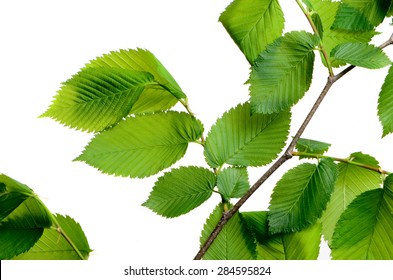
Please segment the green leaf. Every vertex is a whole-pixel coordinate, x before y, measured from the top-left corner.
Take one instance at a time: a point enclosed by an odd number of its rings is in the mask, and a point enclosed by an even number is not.
[[[282,149],[288,136],[291,115],[289,111],[268,115],[255,113],[251,115],[250,105],[246,103],[236,107],[225,113],[212,127],[206,139],[205,151],[204,152],[207,163],[214,168],[222,166],[225,163],[238,166],[260,166],[270,163]]]
[[[296,149],[300,152],[309,153],[311,154],[322,155],[326,152],[327,152],[331,144],[330,144],[323,142],[309,139],[301,138],[297,141],[296,145]]]
[[[41,236],[45,228],[49,228],[52,224],[50,214],[40,201],[33,197],[29,197],[7,216],[0,224],[0,259],[10,259],[17,255],[25,252],[31,248],[38,240]]]
[[[321,216],[326,207],[326,205],[330,198],[338,173],[337,167],[331,159],[322,159],[318,165],[308,163],[304,163],[288,171],[278,182],[273,192],[269,208],[269,230],[271,234],[299,231],[316,222]]]
[[[33,191],[25,185],[3,174],[0,174],[0,222],[5,218],[13,211],[22,203],[28,198],[34,195]]]
[[[330,56],[340,64],[350,64],[371,69],[376,69],[384,67],[392,63],[388,57],[380,48],[364,43],[346,43],[337,46],[332,50]]]
[[[57,229],[52,228],[48,229],[45,229],[42,236],[28,252],[19,255],[14,258],[16,260],[80,260],[81,258],[70,244],[64,237],[64,235],[60,234]],[[70,217],[65,217],[58,214],[55,217],[61,229],[70,239],[85,259],[87,259],[91,251],[85,235],[80,225]]]
[[[258,55],[271,43],[276,39],[281,36],[284,26],[284,16],[280,5],[277,0],[267,0],[263,1],[257,0],[236,0],[231,3],[221,15],[219,20],[220,20],[234,41],[246,57],[250,64],[253,64]]]
[[[349,42],[368,43],[371,39],[376,33],[373,29],[369,31],[360,31],[337,29],[332,29],[336,14],[340,5],[340,2],[333,2],[329,0],[308,0],[312,3],[313,12],[318,14],[320,17],[323,29],[323,41],[322,39],[323,46],[328,54],[330,54],[331,50],[338,45]],[[337,67],[341,65],[334,61],[331,63],[333,67]],[[325,63],[323,56],[321,56],[324,63]]]
[[[178,169],[174,169],[166,173],[158,179],[147,201],[142,205],[149,208],[158,214],[169,218],[176,217],[186,213],[199,206],[208,199],[211,195],[216,182],[215,174],[207,169],[198,167],[194,167],[182,167]]]
[[[252,260],[255,256],[255,244],[251,235],[247,234],[247,229],[238,212],[227,222],[227,223],[223,228],[214,241],[202,259],[209,260]],[[224,206],[221,202],[214,210],[205,223],[200,240],[200,244],[203,245],[219,221],[224,210]]]
[[[246,168],[231,167],[223,170],[218,174],[217,181],[217,186],[220,193],[227,201],[231,198],[239,198],[243,196],[247,191],[250,187],[247,170]]]
[[[299,232],[271,235],[268,234],[268,213],[263,211],[264,212],[242,212],[241,215],[245,221],[249,230],[255,237],[257,241],[257,247],[258,259],[267,260],[316,260],[319,254],[321,237],[321,225],[317,223]]]
[[[378,116],[383,128],[383,133],[382,138],[388,134],[393,132],[393,66],[391,66],[383,84],[379,95],[378,104]]]
[[[337,13],[333,28],[342,29],[354,30],[367,31],[372,29],[380,24],[384,19],[389,9],[392,0],[343,0],[341,4]]]
[[[351,154],[348,163],[339,163],[338,166],[339,174],[331,198],[321,219],[324,237],[327,241],[331,242],[335,226],[341,215],[349,204],[360,194],[368,190],[379,188],[382,182],[381,176],[377,172],[360,167],[350,163],[353,162],[359,163],[379,168],[379,163],[372,157],[359,152]]]
[[[340,218],[336,226],[331,246],[333,259],[352,259],[357,260],[370,259],[389,260],[393,259],[393,241],[392,237],[393,233],[393,175],[389,175],[385,180],[383,189],[377,189],[366,191],[353,200],[353,202],[349,205]]]
[[[321,40],[322,38],[323,40],[323,35],[324,31],[322,22],[321,18],[318,13],[313,13],[311,16],[311,18],[317,30],[318,34]]]
[[[146,72],[137,72],[133,70],[117,68],[102,68],[85,68],[64,83],[62,88],[58,93],[49,109],[41,117],[50,117],[64,124],[74,128],[94,132],[100,131],[108,127],[116,124],[123,118],[127,116],[134,105],[147,85],[153,83],[154,76]]]
[[[140,115],[133,117],[129,117],[111,129],[106,130],[95,136],[87,146],[83,152],[76,160],[83,161],[90,165],[95,167],[105,173],[121,176],[137,177],[141,178],[155,174],[164,169],[169,167],[185,155],[189,142],[195,141],[201,137],[203,129],[202,124],[197,120],[186,113],[172,112],[144,115]]]
[[[303,31],[295,31],[286,34],[268,46],[266,50],[260,54],[252,68],[249,81],[250,85],[251,104],[253,112],[264,113],[270,113],[279,112],[288,109],[302,98],[310,86],[312,78],[314,60],[315,56],[314,51],[319,42],[318,37]]]

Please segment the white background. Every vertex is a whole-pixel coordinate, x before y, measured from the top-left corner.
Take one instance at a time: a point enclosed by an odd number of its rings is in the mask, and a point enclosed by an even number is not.
[[[108,176],[83,163],[72,161],[83,149],[93,135],[71,130],[48,118],[38,118],[49,106],[61,83],[72,76],[91,59],[113,50],[142,47],[150,50],[167,68],[187,94],[192,109],[205,126],[205,136],[210,127],[223,112],[248,99],[248,87],[244,84],[249,74],[249,65],[218,20],[219,15],[231,1],[206,0],[190,1],[181,0],[75,1],[14,0],[0,2],[0,172],[28,185],[37,193],[52,212],[70,215],[81,224],[94,251],[89,259],[98,261],[117,260],[152,262],[163,260],[191,260],[197,252],[201,228],[206,218],[220,199],[215,195],[202,206],[188,214],[174,219],[165,219],[140,205],[146,200],[157,176],[142,180]],[[388,67],[380,70],[355,69],[335,85],[302,137],[328,142],[332,144],[329,155],[346,158],[350,153],[360,151],[373,155],[380,161],[382,168],[393,171],[392,135],[381,139],[382,131],[377,115],[377,98]],[[293,108],[292,136],[295,132],[325,84],[327,73],[322,67],[317,54],[316,70],[310,92]],[[243,207],[242,211],[267,209],[270,195],[276,181],[286,169],[299,163],[294,159],[282,167]],[[295,1],[281,1],[286,18],[286,30],[310,29]],[[185,158],[175,166],[192,164],[205,166],[202,147],[191,144]],[[387,32],[376,37],[374,43],[379,45],[390,36],[392,28],[386,21],[378,30]],[[250,180],[253,184],[266,168],[251,169]],[[327,250],[322,248],[321,259],[329,258]]]

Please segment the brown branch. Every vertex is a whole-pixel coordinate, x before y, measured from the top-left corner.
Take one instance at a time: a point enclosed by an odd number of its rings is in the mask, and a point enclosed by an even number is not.
[[[307,127],[311,120],[332,86],[336,82],[349,72],[355,68],[356,66],[351,65],[346,68],[336,75],[328,77],[327,81],[324,88],[305,119],[285,151],[274,163],[257,181],[239,201],[228,211],[224,213],[214,229],[193,260],[199,260],[203,257],[225,225],[256,190],[277,170],[288,160],[293,157],[292,153],[295,147],[297,142]],[[384,48],[392,44],[393,44],[393,33],[388,40],[379,47]]]

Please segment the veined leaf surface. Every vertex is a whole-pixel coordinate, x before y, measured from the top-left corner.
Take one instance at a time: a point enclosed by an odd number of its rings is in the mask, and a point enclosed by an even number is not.
[[[327,53],[330,54],[331,50],[338,45],[349,42],[368,43],[371,39],[376,33],[373,28],[369,31],[360,31],[341,29],[334,29],[332,28],[335,18],[337,12],[340,5],[340,2],[333,2],[329,0],[309,0],[314,13],[317,13],[320,17],[323,29],[323,37],[322,39],[323,45]],[[332,67],[337,67],[341,65],[337,62],[332,61]],[[325,63],[323,56],[321,56],[324,63]]]
[[[342,29],[352,30],[367,31],[372,29],[380,24],[384,19],[389,9],[391,2],[390,0],[343,0],[340,5],[339,9],[337,13],[333,28]]]
[[[250,64],[253,64],[255,60],[262,51],[265,50],[266,46],[271,43],[276,39],[281,36],[284,26],[284,16],[279,3],[277,0],[268,0],[264,1],[256,0],[236,0],[231,3],[221,15],[220,20],[234,41],[246,57]]]
[[[288,171],[278,182],[273,192],[269,208],[269,230],[271,234],[299,231],[316,222],[322,215],[330,198],[338,173],[336,164],[330,159],[322,159],[318,165],[308,163],[304,163]]]
[[[247,233],[245,224],[241,219],[240,214],[236,213],[227,223],[223,228],[214,241],[202,259],[209,260],[251,260],[255,258],[255,244],[251,235]],[[200,240],[200,244],[204,244],[207,239],[217,224],[221,217],[224,210],[224,206],[221,202],[214,210],[205,223]]]
[[[348,259],[359,260],[368,259],[389,260],[393,259],[393,187],[393,175],[389,175],[385,180],[383,189],[377,189],[366,191],[354,199],[341,216],[336,226],[333,236],[333,240],[331,246],[333,259]]]
[[[57,229],[49,228],[50,229],[45,229],[42,236],[28,252],[19,255],[14,258],[16,260],[80,260],[81,258],[67,240],[59,233]],[[69,216],[56,215],[55,218],[62,230],[70,239],[85,259],[87,259],[91,251],[85,235],[80,225]]]
[[[33,197],[29,197],[7,216],[0,224],[0,259],[10,259],[17,255],[18,255],[27,251],[39,240],[45,228],[49,228],[52,224],[50,217],[50,215],[40,201]]]
[[[350,163],[339,163],[338,166],[339,174],[331,198],[321,219],[324,237],[327,241],[331,242],[335,226],[341,215],[353,199],[362,193],[368,190],[379,188],[382,182],[381,176],[377,172],[366,169]],[[360,153],[353,153],[350,157],[351,161],[379,168],[379,163],[371,156]]]
[[[316,260],[319,254],[321,237],[321,225],[317,223],[298,232],[278,234],[276,235],[269,235],[268,222],[268,212],[263,211],[259,212],[242,212],[241,215],[245,221],[249,230],[253,233],[257,241],[257,258],[263,260]]]
[[[256,113],[251,115],[250,105],[246,103],[236,107],[225,113],[212,127],[206,139],[205,151],[204,152],[207,163],[213,168],[222,166],[225,163],[237,166],[259,166],[267,164],[271,162],[283,148],[288,135],[290,120],[290,111],[285,111],[269,115]]]
[[[391,66],[383,84],[379,95],[378,104],[378,116],[383,128],[383,137],[388,134],[393,132],[393,66]]]
[[[138,115],[134,117],[130,117],[123,121],[113,128],[104,131],[94,137],[82,153],[76,160],[83,161],[90,165],[95,167],[105,173],[121,176],[136,177],[144,177],[152,175],[170,166],[183,157],[187,149],[189,142],[193,142],[201,137],[203,129],[202,124],[197,120],[186,113],[172,112],[144,115]]]
[[[243,196],[247,191],[250,187],[247,170],[245,167],[241,168],[237,167],[230,167],[223,170],[218,174],[217,179],[217,186],[220,193],[224,198],[228,200],[231,198],[239,198]]]
[[[133,70],[117,68],[85,68],[63,84],[63,86],[58,93],[49,109],[41,116],[46,117],[50,117],[64,124],[77,129],[85,130],[89,132],[97,132],[116,124],[123,118],[129,114],[131,109],[137,101],[147,85],[153,83],[154,77],[150,74],[146,72],[138,72]]]
[[[337,61],[336,63],[341,64],[349,64],[361,67],[372,69],[376,69],[384,67],[392,63],[388,57],[380,48],[364,43],[347,43],[336,46],[332,51],[330,55],[333,59]]]
[[[166,173],[158,179],[147,201],[142,205],[149,208],[155,212],[165,217],[176,217],[186,213],[197,207],[207,200],[211,195],[216,182],[216,177],[214,173],[207,169],[203,168],[190,166],[191,167],[182,167],[178,169],[174,169]]]
[[[319,141],[309,139],[301,138],[297,141],[296,148],[299,152],[309,153],[319,155],[323,155],[328,150],[331,145],[331,144]]]
[[[302,31],[294,31],[284,35],[268,46],[266,50],[259,55],[252,68],[249,81],[250,85],[250,100],[253,112],[262,113],[276,113],[288,109],[299,101],[304,95],[309,88],[311,83],[315,56],[314,51],[319,42],[318,37],[309,33]]]

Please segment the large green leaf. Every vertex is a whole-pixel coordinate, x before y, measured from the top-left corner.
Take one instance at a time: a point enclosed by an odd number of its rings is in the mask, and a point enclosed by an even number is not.
[[[321,22],[323,29],[323,38],[322,42],[327,54],[330,54],[331,50],[338,45],[349,42],[368,43],[371,39],[376,33],[373,29],[369,31],[361,31],[338,29],[332,29],[336,14],[340,5],[340,2],[333,2],[329,0],[309,0],[314,13],[318,14],[320,16]],[[336,67],[341,66],[337,62],[333,62],[332,66]],[[325,63],[323,56],[322,58],[323,62]]]
[[[188,147],[188,143],[196,140],[201,137],[203,129],[202,124],[197,120],[186,113],[172,112],[144,115],[140,115],[133,117],[129,117],[111,129],[106,130],[95,136],[82,153],[76,160],[83,161],[97,168],[103,172],[120,176],[139,177],[143,177],[152,175],[172,165],[184,155]]]
[[[216,182],[216,177],[214,173],[207,169],[198,167],[194,167],[182,167],[178,169],[171,170],[158,179],[147,201],[142,205],[149,208],[155,212],[165,217],[176,217],[186,213],[197,207],[207,200],[211,195]]]
[[[3,174],[0,174],[0,222],[5,218],[13,211],[22,203],[28,198],[35,195],[29,187]]]
[[[214,241],[202,259],[209,260],[251,260],[255,258],[255,244],[251,235],[247,231],[246,226],[242,220],[238,211],[227,223],[223,228]],[[207,239],[219,221],[224,210],[224,206],[221,202],[214,210],[206,222],[202,231],[200,241],[201,245],[204,244]]]
[[[387,55],[379,48],[365,43],[345,43],[337,46],[332,50],[330,56],[335,60],[337,64],[349,64],[361,67],[372,69],[376,69],[384,67],[392,63],[391,62]]]
[[[321,216],[326,207],[328,201],[333,190],[335,182],[337,178],[338,172],[336,164],[330,159],[322,159],[318,165],[308,163],[304,163],[288,171],[278,182],[272,194],[269,209],[269,230],[271,234],[299,231],[316,222]]]
[[[393,214],[393,175],[389,175],[385,180],[383,189],[376,189],[367,191],[355,198],[340,217],[333,235],[333,240],[331,246],[333,259],[382,259],[389,260],[393,259]]]
[[[231,167],[223,170],[218,174],[217,179],[217,186],[220,193],[227,201],[231,198],[239,198],[243,196],[247,191],[250,187],[248,176],[247,169],[243,167],[242,168],[238,167]]]
[[[47,208],[43,206],[41,202],[34,197],[29,197],[7,216],[0,224],[0,259],[8,259],[25,252],[31,248],[36,243],[43,233],[44,229],[48,228],[52,225],[51,214],[47,212]]]
[[[123,118],[127,116],[145,88],[148,84],[152,84],[154,78],[150,73],[118,68],[85,68],[64,83],[48,110],[41,116],[46,117],[51,117],[59,122],[74,128],[89,131],[100,131],[108,127],[116,124]]]
[[[383,84],[379,95],[378,104],[378,116],[383,128],[383,137],[388,134],[393,132],[393,66],[391,66]]]
[[[290,120],[290,111],[284,111],[280,113],[267,115],[255,113],[251,115],[250,105],[246,103],[236,107],[225,113],[212,127],[207,137],[204,154],[207,162],[212,167],[220,167],[225,163],[238,166],[259,166],[267,164],[271,162],[283,148],[288,135]]]
[[[318,37],[303,31],[295,31],[286,34],[268,46],[266,50],[260,54],[252,68],[249,81],[250,85],[251,104],[253,112],[264,113],[268,113],[279,112],[288,109],[299,101],[304,95],[309,88],[311,83],[315,56],[314,51],[319,42]]]
[[[28,252],[19,255],[14,258],[16,260],[68,260],[80,260],[81,258],[76,252],[75,250],[65,238],[63,234],[59,233],[58,228],[48,228],[50,229],[45,229],[42,236]],[[67,236],[82,255],[84,259],[87,259],[91,251],[85,235],[79,223],[67,216],[56,215],[55,218],[59,225],[62,232]]]
[[[268,213],[263,211],[264,212],[242,212],[241,215],[246,222],[248,228],[256,238],[257,242],[257,247],[258,259],[267,260],[316,260],[319,254],[321,237],[321,224],[315,224],[298,232],[288,233],[273,235],[269,235],[268,231]]]
[[[349,159],[351,161],[347,163],[339,163],[338,166],[339,174],[330,200],[327,206],[326,210],[321,219],[323,227],[324,238],[330,243],[333,235],[334,229],[339,218],[350,202],[363,192],[380,187],[382,181],[381,177],[377,172],[369,170],[350,163],[354,162],[367,165],[378,168],[379,166],[378,162],[371,156],[360,153],[352,153]]]
[[[340,29],[354,30],[367,31],[373,29],[373,27],[378,26],[384,19],[389,9],[392,0],[343,0],[341,4],[337,13],[333,28]]]
[[[231,3],[221,15],[220,20],[234,41],[245,55],[250,64],[253,64],[258,55],[265,49],[267,45],[271,43],[276,39],[281,36],[284,26],[284,16],[279,3],[277,0],[236,0]]]

